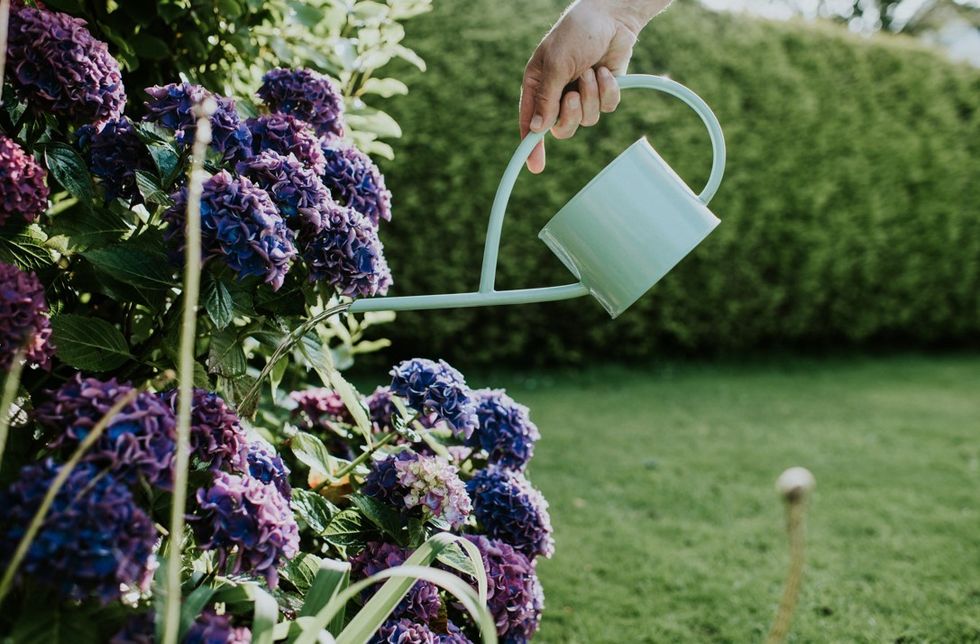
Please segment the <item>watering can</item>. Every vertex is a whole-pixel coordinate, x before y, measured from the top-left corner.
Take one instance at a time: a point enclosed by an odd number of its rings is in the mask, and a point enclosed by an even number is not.
[[[707,104],[690,89],[670,79],[651,75],[624,75],[616,78],[621,89],[646,88],[661,91],[681,99],[699,115],[709,131],[713,152],[712,168],[706,186],[697,196],[650,145],[644,136],[603,169],[545,225],[538,235],[579,281],[559,286],[498,291],[494,288],[498,251],[505,212],[514,184],[527,158],[546,133],[531,133],[521,142],[505,170],[492,205],[478,292],[372,298],[356,300],[350,307],[350,312],[417,310],[532,303],[568,299],[592,294],[614,319],[638,299],[705,238],[721,222],[706,207],[720,185],[725,165],[725,145],[721,127]]]

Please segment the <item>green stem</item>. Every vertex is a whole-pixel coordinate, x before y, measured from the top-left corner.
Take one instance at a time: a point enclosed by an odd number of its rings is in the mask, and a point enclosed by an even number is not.
[[[314,488],[314,492],[319,492],[331,482],[340,479],[349,474],[358,466],[367,461],[379,448],[392,441],[398,434],[395,432],[390,432],[376,441],[373,446],[366,450],[347,465],[331,476],[329,476]]]
[[[18,390],[26,352],[26,347],[21,347],[14,354],[4,385],[2,396],[0,400],[0,466],[2,466],[2,461],[11,420],[11,409]]]
[[[804,566],[805,527],[804,523],[805,503],[804,498],[790,499],[787,509],[787,527],[790,546],[790,562],[782,596],[777,614],[767,639],[767,644],[781,644],[786,640],[796,606],[802,581]]]
[[[3,78],[4,80],[8,34],[10,0],[0,0],[0,100],[2,100]],[[15,133],[11,132],[9,136],[14,137]]]
[[[166,596],[164,616],[163,644],[176,644],[179,630],[181,599],[181,552],[184,536],[189,463],[191,406],[193,393],[194,350],[196,335],[197,312],[200,284],[201,258],[200,204],[203,188],[204,176],[203,165],[208,145],[211,139],[210,117],[216,107],[213,101],[206,101],[193,107],[198,120],[189,172],[186,218],[186,232],[185,263],[182,290],[184,301],[178,363],[178,381],[177,438],[169,544],[166,575]]]

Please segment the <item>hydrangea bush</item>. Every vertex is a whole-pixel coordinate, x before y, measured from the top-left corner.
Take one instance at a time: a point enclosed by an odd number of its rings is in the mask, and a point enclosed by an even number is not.
[[[140,38],[140,52],[153,47],[153,17],[135,19],[145,31],[122,38],[114,11],[133,12],[136,5],[112,5],[92,23],[52,7],[18,0],[12,3],[0,119],[0,369],[4,374],[0,414],[0,636],[7,641],[117,642],[242,642],[287,639],[398,642],[528,641],[536,633],[544,603],[534,561],[554,550],[546,503],[525,476],[539,434],[526,409],[499,390],[472,390],[461,373],[442,360],[416,359],[399,363],[369,396],[362,395],[340,375],[356,354],[385,346],[369,329],[391,315],[349,316],[344,310],[354,298],[384,295],[393,282],[381,241],[394,207],[382,173],[369,154],[388,154],[378,131],[393,131],[382,113],[364,106],[364,96],[400,93],[400,83],[371,75],[395,55],[420,64],[399,42],[400,21],[428,7],[428,0],[355,1],[326,14],[317,3],[290,2],[291,19],[319,18],[307,31],[334,46],[335,59],[317,59],[290,25],[275,49],[288,61],[308,60],[307,67],[286,67],[263,50],[264,75],[250,76],[255,60],[225,67],[227,81],[208,86],[215,69],[176,66],[200,72],[127,87],[140,61],[129,41]],[[403,565],[428,567],[433,580],[379,583]],[[347,585],[365,583],[342,611],[337,603]],[[184,269],[192,248],[200,248],[200,271]],[[200,223],[199,246],[188,235],[188,223]],[[268,15],[279,15],[281,3],[269,2]],[[370,35],[389,34],[372,49]]]

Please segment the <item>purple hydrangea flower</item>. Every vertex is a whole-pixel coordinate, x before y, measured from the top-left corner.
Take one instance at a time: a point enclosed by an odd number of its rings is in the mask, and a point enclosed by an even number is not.
[[[375,462],[361,490],[364,494],[402,510],[415,511],[426,518],[432,517],[445,520],[454,528],[461,526],[471,511],[471,504],[464,485],[458,475],[458,470],[440,457],[418,454],[409,449]]]
[[[307,240],[320,231],[324,225],[324,216],[333,205],[329,192],[315,173],[302,165],[293,154],[285,156],[273,150],[265,150],[256,156],[237,165],[236,170],[239,174],[246,176],[262,189],[266,190],[285,221],[294,230],[300,233],[300,239]]]
[[[144,202],[136,182],[136,170],[153,172],[155,166],[147,148],[140,139],[130,121],[124,117],[107,121],[100,126],[86,125],[77,131],[78,146],[86,157],[91,173],[98,178],[105,191],[105,195],[107,202],[120,197],[134,204]]]
[[[399,413],[392,400],[392,393],[388,387],[378,386],[365,400],[374,431],[379,432],[393,428],[393,418],[397,417]]]
[[[219,257],[242,278],[249,276],[260,276],[276,290],[282,286],[290,261],[297,252],[293,244],[293,233],[286,226],[268,194],[245,177],[234,178],[228,171],[222,171],[204,182],[201,204],[202,243],[205,260]],[[168,240],[177,239],[182,252],[185,245],[183,228],[186,215],[187,187],[174,195],[175,204],[163,214],[170,226],[166,233]]]
[[[209,608],[201,613],[187,631],[183,644],[250,644],[252,640],[251,633],[246,627],[233,627],[231,617],[227,614],[219,615]]]
[[[213,93],[198,85],[187,83],[173,83],[163,86],[154,86],[144,90],[151,98],[145,102],[147,113],[145,120],[156,123],[175,132],[177,143],[183,147],[193,144],[197,120],[193,112],[193,107],[209,98],[215,99],[217,108],[210,118],[211,130],[211,148],[220,153],[225,161],[241,160],[251,156],[252,134],[246,124],[241,121],[233,100]]]
[[[536,574],[534,563],[523,554],[504,542],[478,535],[468,535],[464,537],[475,544],[481,553],[488,583],[488,607],[494,618],[500,642],[517,644],[529,641],[538,628],[543,608],[544,599],[541,585]]]
[[[213,471],[229,468],[234,471],[242,471],[245,466],[247,449],[247,436],[236,413],[215,393],[196,387],[193,391],[191,418],[191,427],[190,442],[192,453]],[[161,398],[173,411],[176,416],[178,405],[178,390],[174,389],[163,393]]]
[[[31,103],[31,109],[69,118],[74,124],[99,122],[118,117],[123,113],[126,97],[118,64],[109,53],[106,44],[94,38],[85,26],[85,21],[67,14],[13,4],[10,15],[7,55],[8,77],[20,98]]]
[[[386,189],[384,177],[370,158],[356,147],[329,139],[324,139],[321,146],[325,162],[325,170],[321,173],[324,183],[338,203],[352,208],[364,215],[376,228],[381,220],[391,221],[391,193]]]
[[[303,391],[295,391],[290,394],[290,398],[297,403],[297,407],[294,411],[294,415],[303,414],[307,420],[307,428],[319,427],[324,421],[333,422],[353,423],[353,419],[340,395],[334,390],[327,388],[310,388]]]
[[[220,472],[215,474],[212,487],[199,489],[196,496],[199,509],[192,522],[200,549],[216,551],[218,567],[224,567],[231,555],[235,554],[230,573],[244,571],[264,576],[269,586],[275,588],[278,584],[277,568],[282,561],[297,555],[299,547],[299,530],[287,500],[274,485],[264,483],[256,478],[238,476]]]
[[[436,636],[426,624],[414,622],[406,618],[400,619],[389,619],[378,629],[367,644],[435,644]]]
[[[147,590],[152,576],[151,559],[158,535],[149,516],[136,505],[132,494],[125,484],[93,463],[77,463],[58,493],[38,533],[27,552],[19,573],[20,579],[29,578],[54,588],[67,598],[81,600],[95,596],[105,603],[121,597],[120,584],[143,591]],[[61,466],[51,459],[25,466],[0,502],[4,510],[3,522],[6,526],[0,539],[0,557],[7,563]]]
[[[248,444],[247,453],[247,473],[252,477],[266,484],[272,484],[287,501],[291,499],[291,485],[289,481],[290,471],[276,451],[269,449],[263,442],[255,441]]]
[[[271,111],[291,115],[311,125],[318,136],[344,136],[343,115],[343,98],[334,83],[327,76],[305,68],[291,69],[277,68],[264,75],[262,84],[257,93],[258,97],[268,106]]]
[[[446,625],[447,633],[437,633],[435,636],[435,644],[473,644],[473,642],[463,633],[461,629],[449,620]]]
[[[380,542],[369,542],[363,550],[350,559],[352,579],[357,580],[366,578],[386,569],[402,565],[412,552],[392,544]],[[427,623],[437,619],[442,604],[437,586],[429,582],[419,581],[413,585],[409,593],[405,596],[392,613],[393,618],[407,617],[414,620]],[[380,585],[375,585],[365,591],[362,596],[365,601],[371,597]]]
[[[477,405],[477,415],[479,419],[479,429],[472,434],[468,442],[471,446],[484,449],[487,453],[489,464],[522,471],[533,455],[534,444],[540,437],[537,427],[529,418],[529,411],[527,407],[516,402],[502,390],[481,389],[473,392]]]
[[[429,421],[445,421],[456,436],[468,439],[476,428],[478,424],[476,405],[462,375],[445,361],[435,362],[431,360],[418,358],[404,361],[392,369],[390,373],[393,378],[390,388],[392,393],[405,398],[413,409],[422,414],[435,414],[435,418]]]
[[[28,363],[44,368],[49,368],[54,349],[50,341],[51,332],[49,320],[47,316],[48,310],[43,288],[35,274],[22,271],[16,266],[0,262],[0,372],[8,370],[17,350],[26,346],[26,359]]]
[[[392,282],[391,273],[383,253],[383,247],[376,231],[365,218],[354,210],[333,204],[325,214],[323,229],[306,244],[303,253],[310,275],[310,281],[325,281],[343,295],[351,297],[367,297],[386,293]]]
[[[46,210],[49,190],[45,182],[47,173],[43,166],[39,164],[16,143],[7,137],[0,135],[0,225],[4,224],[10,217],[32,223]]]
[[[85,455],[84,460],[108,469],[128,481],[140,475],[149,483],[164,489],[171,488],[176,436],[176,420],[172,409],[156,395],[148,392],[141,392],[114,417],[102,435]],[[76,374],[36,410],[37,419],[44,425],[59,433],[49,446],[53,448],[75,448],[118,400],[133,390],[131,385],[118,383],[115,378],[105,381]]]
[[[252,149],[255,155],[265,150],[272,150],[285,156],[291,153],[302,163],[318,175],[322,174],[326,163],[318,139],[306,123],[286,114],[270,114],[246,120],[252,136]]]
[[[504,541],[531,558],[540,555],[550,557],[554,549],[548,504],[539,491],[520,473],[492,466],[478,472],[466,485],[473,501],[473,513],[480,525],[489,536]]]

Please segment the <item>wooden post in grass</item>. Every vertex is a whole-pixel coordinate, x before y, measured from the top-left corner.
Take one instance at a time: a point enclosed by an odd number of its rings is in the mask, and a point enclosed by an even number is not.
[[[787,528],[790,550],[790,559],[788,572],[778,610],[767,640],[767,644],[780,644],[786,640],[799,595],[804,566],[805,526],[805,517],[807,498],[815,483],[814,477],[806,468],[794,467],[785,471],[777,480],[777,489],[781,494],[786,505],[787,521]]]

